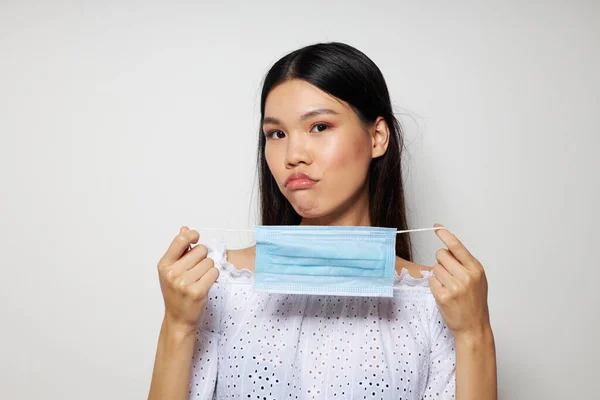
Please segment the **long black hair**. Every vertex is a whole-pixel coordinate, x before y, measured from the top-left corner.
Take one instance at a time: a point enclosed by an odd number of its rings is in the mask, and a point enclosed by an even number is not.
[[[357,114],[364,126],[374,123],[378,116],[384,117],[390,132],[389,144],[387,150],[383,156],[373,159],[369,168],[369,209],[371,225],[382,227],[393,227],[403,231],[407,229],[406,211],[401,163],[401,157],[403,149],[403,135],[401,127],[393,112],[388,89],[383,76],[376,64],[363,53],[350,45],[338,42],[329,42],[310,45],[291,52],[280,59],[272,66],[265,77],[261,95],[261,127],[259,128],[257,161],[258,165],[261,221],[262,225],[299,225],[302,219],[280,191],[268,167],[265,156],[266,139],[262,131],[266,99],[271,90],[278,85],[290,79],[301,79],[349,104]],[[412,262],[412,251],[410,238],[408,234],[397,235],[396,246],[396,255]]]

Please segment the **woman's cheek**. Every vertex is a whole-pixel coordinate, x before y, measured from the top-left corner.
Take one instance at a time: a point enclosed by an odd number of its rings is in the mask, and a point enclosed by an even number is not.
[[[331,169],[340,170],[340,172],[347,174],[350,173],[354,174],[356,170],[364,169],[370,163],[370,152],[369,154],[365,151],[370,149],[369,144],[359,140],[340,140],[338,136],[336,140],[332,140],[324,150],[322,154],[322,159]]]
[[[320,158],[322,165],[326,165],[328,169],[333,169],[344,168],[350,163],[355,151],[349,144],[347,141],[341,140],[341,136],[335,135],[337,136],[331,136],[328,141],[323,141],[318,148],[319,148]]]
[[[286,178],[285,176],[285,168],[280,156],[276,152],[271,149],[266,149],[265,154],[265,158],[269,169],[275,180],[280,187]]]

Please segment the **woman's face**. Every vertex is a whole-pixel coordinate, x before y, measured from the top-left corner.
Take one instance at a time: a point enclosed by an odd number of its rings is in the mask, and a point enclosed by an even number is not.
[[[358,219],[349,214],[368,215],[368,189],[367,174],[372,159],[385,153],[389,135],[385,121],[380,117],[369,127],[364,127],[356,114],[348,104],[332,96],[303,80],[292,79],[273,88],[266,99],[263,131],[266,137],[265,157],[270,170],[280,190],[300,216],[304,219],[315,219],[323,224],[335,222],[341,218]]]

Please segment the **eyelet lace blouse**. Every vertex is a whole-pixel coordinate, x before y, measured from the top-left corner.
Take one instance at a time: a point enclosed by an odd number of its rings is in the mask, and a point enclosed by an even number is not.
[[[428,284],[432,272],[422,271],[423,278],[412,278],[405,268],[394,278],[394,298],[330,296],[261,293],[252,291],[253,272],[246,269],[239,270],[226,260],[226,246],[218,239],[203,242],[220,273],[217,283],[212,286],[196,337],[192,362],[189,392],[190,399],[254,399],[258,400],[311,399],[451,399],[455,397],[455,353],[454,340],[439,312]]]

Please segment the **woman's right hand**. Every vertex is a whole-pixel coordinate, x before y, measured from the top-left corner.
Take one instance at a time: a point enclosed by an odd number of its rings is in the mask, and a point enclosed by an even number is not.
[[[165,321],[172,328],[183,333],[189,333],[196,330],[205,307],[209,290],[215,282],[219,275],[218,269],[214,267],[214,260],[207,258],[208,250],[204,245],[191,246],[199,241],[199,233],[186,227],[182,227],[179,234],[175,237],[170,246],[158,264],[159,279],[165,305]]]

